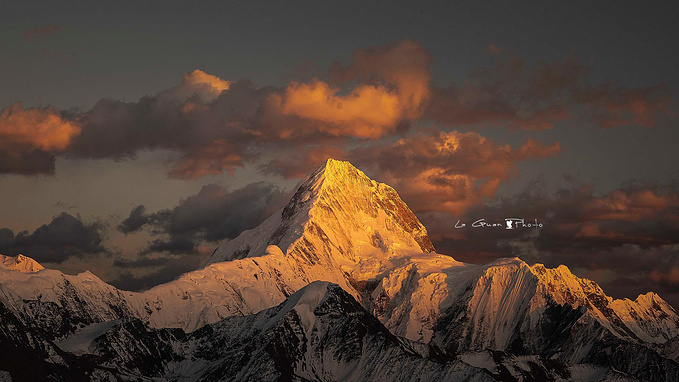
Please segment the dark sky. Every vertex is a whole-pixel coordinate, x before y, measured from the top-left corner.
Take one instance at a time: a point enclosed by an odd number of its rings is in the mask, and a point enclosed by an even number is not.
[[[1,3],[0,31],[0,252],[25,254],[70,273],[87,269],[125,288],[145,288],[198,265],[219,242],[255,225],[284,202],[295,182],[330,156],[351,161],[375,178],[393,185],[429,228],[439,250],[464,261],[479,262],[511,254],[553,266],[563,262],[580,275],[595,279],[617,297],[632,297],[652,289],[679,305],[679,169],[676,163],[679,47],[675,3],[561,1],[403,2],[75,2],[29,1]],[[479,234],[453,230],[457,219],[500,218],[509,213],[546,220],[547,228],[536,235]]]

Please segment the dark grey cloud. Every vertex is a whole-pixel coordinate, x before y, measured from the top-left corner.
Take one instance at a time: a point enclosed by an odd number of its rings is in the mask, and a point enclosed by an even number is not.
[[[86,223],[78,216],[74,216],[67,213],[61,213],[49,223],[41,226],[31,233],[24,231],[20,232],[15,235],[13,231],[7,228],[0,229],[0,253],[13,256],[20,253],[33,258],[39,262],[49,262],[60,263],[72,257],[82,258],[88,255],[100,254],[106,252],[106,248],[102,244],[105,226],[100,222]]]
[[[0,150],[0,174],[42,175],[54,174],[55,170],[55,155],[41,150],[35,150],[19,153],[10,153]]]
[[[149,218],[146,214],[146,209],[144,205],[140,205],[133,208],[128,217],[122,221],[118,228],[119,231],[126,234],[135,232],[140,230],[143,226],[149,222]]]
[[[173,208],[147,214],[143,205],[134,208],[118,228],[121,232],[130,233],[147,227],[151,234],[158,237],[150,242],[144,253],[162,252],[175,254],[186,253],[196,253],[198,245],[205,242],[213,243],[235,237],[244,230],[253,228],[278,209],[282,207],[286,201],[286,193],[271,183],[257,182],[232,191],[225,187],[215,184],[204,185],[198,193],[180,201],[178,205]]]
[[[272,87],[257,87],[247,80],[229,82],[229,90],[207,98],[196,95],[196,90],[185,83],[181,86],[164,91],[154,96],[147,96],[135,102],[101,100],[91,110],[71,117],[79,117],[83,124],[82,133],[74,139],[67,156],[85,159],[114,158],[118,159],[133,158],[138,151],[148,149],[168,149],[180,152],[182,156],[168,172],[172,177],[187,179],[229,172],[248,163],[258,160],[260,155],[265,152],[290,150],[314,142],[335,142],[345,140],[337,134],[318,131],[319,123],[283,113],[280,102],[284,89]]]
[[[90,110],[80,115],[83,119],[84,127],[82,132],[74,141],[70,151],[72,156],[84,158],[122,158],[133,157],[138,150],[160,148],[173,149],[188,153],[193,148],[204,147],[217,140],[228,140],[236,144],[247,138],[248,134],[232,126],[237,123],[250,123],[259,106],[260,99],[265,98],[267,90],[257,88],[247,80],[231,83],[229,91],[224,93],[222,98],[216,91],[212,98],[204,99],[196,93],[201,89],[185,83],[152,96],[146,96],[135,102],[126,102],[102,99]],[[240,152],[235,145],[230,147],[235,152]]]
[[[142,290],[173,279],[182,273],[196,269],[214,249],[217,242],[235,237],[245,230],[254,228],[277,210],[283,207],[289,198],[288,193],[282,191],[275,185],[263,182],[256,182],[235,190],[216,184],[204,185],[199,192],[180,201],[175,207],[154,212],[149,214],[143,205],[136,206],[116,229],[128,235],[145,229],[152,237],[147,246],[132,258],[122,257],[115,258],[112,264],[120,270],[118,277],[110,282],[114,285],[125,290]],[[4,233],[0,230],[0,244]]]
[[[442,248],[457,249],[457,253],[486,253],[490,256],[507,255],[509,247],[500,245],[511,240],[517,243],[523,241],[532,243],[542,253],[556,253],[563,257],[570,252],[581,252],[585,250],[610,250],[626,244],[648,248],[679,244],[679,189],[673,184],[631,182],[604,195],[596,195],[591,186],[577,182],[551,193],[546,191],[546,185],[541,181],[534,181],[524,191],[510,197],[505,197],[471,207],[462,214],[453,215],[438,212],[421,214],[423,221],[428,222],[429,231]],[[545,224],[538,235],[517,236],[518,231],[500,229],[491,231],[495,241],[483,240],[488,237],[489,231],[474,229],[455,229],[454,225],[459,220],[468,224],[480,218],[493,222],[501,221],[509,217],[520,217],[530,221],[537,219]]]
[[[517,256],[530,263],[540,262],[552,267],[564,264],[579,273],[598,279],[608,292],[617,297],[630,297],[653,290],[668,298],[672,304],[679,307],[679,188],[674,184],[631,182],[604,195],[596,195],[590,186],[574,181],[568,186],[551,193],[546,191],[545,185],[538,181],[533,183],[528,189],[512,197],[500,198],[490,203],[473,207],[459,215],[436,212],[419,214],[427,228],[438,251],[449,254],[458,260],[475,263],[486,263],[497,258]],[[525,218],[527,222],[537,219],[545,225],[540,229],[468,228],[471,223],[482,218],[487,221],[504,223],[504,218]],[[468,226],[460,229],[454,227],[458,220]],[[622,280],[637,280],[629,286]]]
[[[628,87],[611,82],[592,84],[589,76],[591,69],[572,55],[552,62],[541,61],[532,66],[516,55],[491,45],[489,54],[493,61],[492,66],[475,68],[464,81],[443,87],[433,84],[432,97],[424,116],[450,126],[458,128],[468,126],[503,126],[513,129],[544,130],[553,128],[558,123],[564,121],[576,121],[604,128],[631,125],[652,127],[660,120],[673,115],[670,104],[673,98],[672,91],[664,84],[636,87]]]
[[[11,229],[7,228],[0,228],[0,248],[6,248],[11,247],[14,241],[14,233]]]
[[[141,254],[146,254],[160,252],[172,254],[184,254],[199,255],[200,253],[197,248],[200,241],[198,235],[190,233],[183,234],[170,234],[168,239],[155,239],[151,241],[146,249]]]
[[[133,261],[117,260],[117,265],[123,268],[133,269],[136,268],[157,268],[142,275],[136,275],[127,270],[121,272],[119,277],[109,282],[120,289],[134,291],[141,291],[172,280],[183,273],[196,269],[204,259],[200,257],[188,256],[164,256],[155,258],[143,258]]]
[[[163,266],[167,264],[168,258],[164,256],[159,257],[155,257],[143,256],[132,260],[120,257],[113,260],[113,265],[120,268],[129,269],[140,269]]]

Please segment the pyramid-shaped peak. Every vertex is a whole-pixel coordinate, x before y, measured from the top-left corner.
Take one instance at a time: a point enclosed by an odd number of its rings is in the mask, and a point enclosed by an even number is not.
[[[345,219],[350,220],[354,217],[364,213],[376,219],[383,213],[394,223],[414,238],[422,251],[427,252],[435,251],[423,225],[391,186],[374,181],[357,168],[347,161],[329,159],[320,168],[305,181],[301,183],[282,213],[283,219],[290,219],[294,215],[307,210],[313,215],[326,215],[329,210],[333,218],[341,216]],[[312,212],[312,207],[317,213]]]
[[[310,283],[293,294],[284,302],[278,306],[281,308],[276,319],[294,309],[301,318],[303,324],[308,327],[313,323],[311,316],[315,315],[323,306],[328,304],[332,306],[334,313],[353,313],[364,310],[354,298],[337,284],[330,282],[317,280]]]
[[[309,307],[312,312],[316,308],[329,292],[337,293],[336,289],[342,289],[335,284],[329,282],[316,280],[312,282],[293,294],[283,305],[283,311],[288,311],[298,306],[304,306]]]
[[[328,159],[325,163],[299,184],[293,196],[283,211],[283,218],[288,219],[307,206],[311,206],[320,198],[322,194],[326,194],[326,198],[338,197],[346,199],[366,199],[367,196],[374,193],[379,188],[380,184],[371,179],[349,162],[332,159]],[[349,208],[352,204],[356,204],[354,200],[345,200],[345,206]]]
[[[371,256],[376,251],[388,257],[397,252],[435,252],[425,228],[392,187],[372,180],[349,162],[329,159],[298,186],[295,192],[285,207],[254,229],[246,232],[217,249],[207,264],[217,262],[264,255],[270,245],[278,246],[285,256],[295,253],[315,263],[319,257],[331,258],[340,262],[355,262],[366,256]]]

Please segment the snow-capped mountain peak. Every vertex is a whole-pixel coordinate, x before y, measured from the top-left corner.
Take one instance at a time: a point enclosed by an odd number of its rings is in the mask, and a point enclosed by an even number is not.
[[[36,261],[29,257],[20,254],[13,257],[10,256],[0,255],[0,268],[26,273],[35,273],[45,268]]]
[[[348,162],[330,159],[299,185],[288,204],[256,228],[246,232],[219,247],[207,262],[211,263],[264,255],[269,244],[278,246],[286,256],[294,256],[304,263],[335,262],[347,269],[362,261],[374,262],[374,258],[389,257],[405,253],[423,253],[435,252],[425,228],[392,187],[372,180]]]

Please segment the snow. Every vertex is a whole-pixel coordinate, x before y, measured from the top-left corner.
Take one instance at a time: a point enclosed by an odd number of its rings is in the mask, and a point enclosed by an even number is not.
[[[120,319],[106,322],[92,324],[83,328],[78,332],[74,334],[62,341],[56,343],[57,346],[63,350],[77,355],[88,354],[92,354],[89,349],[93,341],[98,337],[103,334],[116,324],[120,322]]]
[[[26,273],[34,273],[44,269],[39,263],[32,259],[20,254],[13,257],[2,255],[0,255],[0,268]]]
[[[288,298],[283,306],[276,316],[272,318],[262,330],[267,330],[280,321],[281,317],[293,310],[298,314],[302,323],[303,327],[309,330],[313,327],[315,320],[314,311],[328,292],[328,282],[315,281],[304,287]]]

